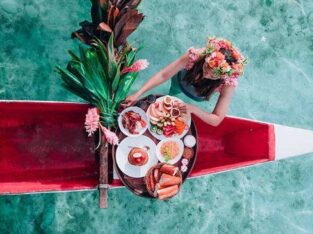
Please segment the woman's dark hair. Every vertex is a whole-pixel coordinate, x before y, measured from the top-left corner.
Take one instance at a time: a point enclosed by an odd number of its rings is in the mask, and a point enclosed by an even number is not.
[[[184,78],[184,82],[185,81],[189,84],[194,86],[196,91],[198,95],[206,98],[206,100],[209,100],[212,94],[219,85],[223,82],[222,79],[214,80],[208,79],[203,77],[203,67],[205,60],[205,58],[206,57],[202,58],[194,64],[193,68],[187,72]]]

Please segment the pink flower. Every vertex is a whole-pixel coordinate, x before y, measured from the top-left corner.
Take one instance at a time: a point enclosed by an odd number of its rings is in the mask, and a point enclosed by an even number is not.
[[[106,140],[109,144],[114,145],[118,145],[119,141],[119,140],[116,134],[100,124],[101,129],[103,133],[103,138],[104,142]]]
[[[187,71],[188,70],[192,69],[192,68],[196,62],[197,62],[200,57],[200,55],[199,50],[195,49],[196,48],[192,47],[188,49],[188,58],[189,58],[188,62],[186,66]]]
[[[87,115],[86,113],[85,126],[86,130],[88,134],[88,136],[90,136],[97,130],[99,126],[99,122],[100,116],[99,116],[97,108],[89,108],[88,111]]]
[[[224,85],[227,85],[237,87],[238,83],[237,78],[226,78],[224,81]]]
[[[229,78],[225,78],[223,83],[216,88],[215,91],[216,92],[220,93],[222,91],[223,87],[227,86],[231,86],[236,87],[238,86],[238,82],[237,78],[231,77]]]
[[[186,165],[182,165],[181,168],[182,173],[183,172],[187,172],[188,168]]]
[[[149,62],[145,59],[141,59],[137,61],[132,65],[128,67],[126,67],[122,70],[122,74],[133,72],[137,72],[145,69],[149,66]]]
[[[218,43],[219,47],[222,48],[227,49],[231,48],[232,44],[231,46],[231,42],[228,41],[224,39],[225,40],[220,40]]]

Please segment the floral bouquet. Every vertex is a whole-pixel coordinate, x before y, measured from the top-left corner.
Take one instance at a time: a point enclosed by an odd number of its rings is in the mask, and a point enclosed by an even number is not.
[[[89,47],[79,46],[79,56],[73,52],[69,51],[71,58],[66,69],[56,68],[63,82],[63,86],[68,90],[86,101],[95,108],[90,108],[86,116],[85,127],[87,132],[90,136],[99,129],[99,143],[97,149],[103,141],[113,145],[118,144],[118,139],[115,133],[110,130],[116,126],[117,120],[117,110],[126,97],[140,70],[146,69],[149,63],[145,60],[134,61],[139,49],[135,49],[128,44],[126,39],[138,26],[145,17],[136,9],[142,0],[126,0],[122,1],[114,0],[92,0],[91,15],[94,22],[90,22],[81,23],[82,28],[73,34],[78,38]]]
[[[233,47],[232,43],[227,40],[223,39],[213,38],[213,37],[208,39],[208,42],[205,51],[202,53],[200,53],[192,47],[189,52],[190,61],[197,61],[201,57],[206,57],[203,66],[203,75],[205,78],[216,79],[223,79],[225,83],[228,83],[236,85],[237,83],[237,79],[243,72],[244,65],[247,64],[247,60],[241,54],[237,48]],[[193,64],[191,63],[190,70]]]

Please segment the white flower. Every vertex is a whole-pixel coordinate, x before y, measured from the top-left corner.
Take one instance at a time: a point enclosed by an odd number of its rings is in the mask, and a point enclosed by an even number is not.
[[[182,165],[181,167],[181,171],[184,172],[185,172],[189,169],[188,168],[186,165]]]
[[[182,159],[182,164],[186,166],[188,165],[189,161],[188,159]]]

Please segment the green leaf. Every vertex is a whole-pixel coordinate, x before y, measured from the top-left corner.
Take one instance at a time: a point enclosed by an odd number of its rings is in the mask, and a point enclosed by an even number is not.
[[[117,69],[116,74],[113,81],[112,86],[112,90],[114,93],[117,89],[119,85],[121,74],[120,70],[121,66],[120,64]]]
[[[128,67],[132,65],[135,59],[136,53],[136,51],[135,50],[131,50],[127,56],[126,61],[126,66]]]
[[[93,104],[98,102],[97,97],[92,93],[88,90],[85,89],[81,83],[77,80],[75,76],[68,71],[66,71],[58,67],[57,66],[56,70],[61,76],[62,81],[63,79],[64,85],[67,89],[88,102]]]
[[[138,73],[130,73],[123,75],[121,79],[120,84],[115,94],[114,101],[114,105],[118,108],[121,102],[124,101],[132,85],[136,79],[138,75]]]
[[[80,61],[80,59],[73,51],[69,50],[68,51],[69,55],[71,56],[72,60],[79,61]]]
[[[108,49],[109,61],[117,63],[116,62],[115,56],[114,41],[113,34],[111,34],[111,35],[108,42]]]
[[[107,49],[102,42],[98,39],[96,39],[94,43],[92,44],[96,49],[97,47],[97,51],[99,58],[102,63],[103,67],[103,69],[107,69],[108,63],[109,58]]]

